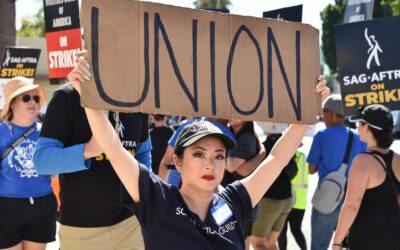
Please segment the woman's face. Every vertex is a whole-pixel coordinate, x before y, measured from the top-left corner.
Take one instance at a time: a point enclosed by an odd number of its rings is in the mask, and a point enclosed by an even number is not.
[[[190,188],[194,190],[210,192],[214,192],[215,188],[219,185],[223,177],[226,164],[226,149],[221,140],[216,137],[210,136],[206,136],[189,147],[185,148],[182,159],[178,159],[175,154],[174,159],[177,170],[181,173],[182,183],[182,188]]]
[[[368,126],[364,123],[366,122],[361,121],[357,121],[356,124],[357,131],[359,135],[361,141],[366,142],[366,138],[365,138],[367,130],[368,130]]]
[[[229,125],[235,130],[239,130],[245,125],[246,121],[245,121],[238,119],[230,119],[229,121]]]
[[[13,113],[13,119],[20,118],[28,119],[32,119],[32,121],[35,119],[38,113],[39,101],[39,96],[36,90],[32,90],[25,92],[15,97],[10,106],[11,109]]]

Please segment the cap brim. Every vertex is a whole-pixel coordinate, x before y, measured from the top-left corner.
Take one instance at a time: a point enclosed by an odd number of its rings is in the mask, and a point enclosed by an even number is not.
[[[196,136],[185,142],[182,146],[183,147],[187,147],[193,144],[203,138],[209,136],[213,136],[219,138],[224,144],[227,150],[230,150],[236,148],[236,143],[228,136],[222,133],[203,133],[205,134],[200,134]]]
[[[355,116],[351,116],[348,120],[350,122],[354,123],[360,120],[362,120],[362,119],[361,115],[353,115]]]

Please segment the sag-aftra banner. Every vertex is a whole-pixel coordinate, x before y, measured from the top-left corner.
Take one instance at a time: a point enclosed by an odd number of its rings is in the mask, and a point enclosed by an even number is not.
[[[400,17],[388,17],[367,21],[340,25],[335,28],[335,36],[339,75],[339,79],[341,86],[341,92],[344,102],[344,111],[345,115],[355,114],[360,106],[366,106],[370,104],[380,103],[385,105],[392,110],[396,110],[400,109],[400,53],[399,45],[400,37]]]
[[[0,62],[0,109],[2,109],[5,102],[3,94],[3,90],[5,83],[14,77],[21,76],[25,77],[29,79],[33,82],[35,76],[41,50],[33,48],[17,47],[6,46],[5,51],[3,62]]]
[[[88,57],[92,64],[91,73],[93,79],[84,85],[82,103],[90,107],[123,111],[140,111],[150,113],[177,114],[188,116],[199,116],[282,122],[313,123],[320,109],[320,98],[313,92],[319,73],[319,31],[309,25],[269,19],[239,16],[151,3],[127,0],[111,1],[87,0],[82,2],[81,17]]]

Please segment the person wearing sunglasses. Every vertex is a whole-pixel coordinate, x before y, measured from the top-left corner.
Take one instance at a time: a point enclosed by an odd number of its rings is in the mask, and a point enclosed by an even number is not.
[[[14,77],[6,83],[3,90],[5,99],[5,103],[1,115],[4,119],[4,123],[0,124],[0,154],[1,158],[0,171],[0,249],[22,249],[26,250],[33,249],[38,250],[46,248],[47,243],[55,240],[56,226],[56,202],[51,185],[50,176],[44,176],[38,174],[32,160],[41,128],[40,124],[36,122],[37,115],[45,101],[45,94],[42,88],[23,77]]]
[[[393,139],[391,135],[393,127],[393,118],[388,108],[379,104],[373,104],[359,110],[358,114],[349,119],[355,123],[361,140],[367,143],[368,149],[353,160],[349,175],[346,198],[340,213],[338,225],[334,237],[332,250],[342,249],[341,243],[348,232],[348,245],[351,250],[366,250],[379,249],[392,250],[399,249],[400,245],[400,198],[399,194],[400,190],[400,155],[389,149],[392,144]]]

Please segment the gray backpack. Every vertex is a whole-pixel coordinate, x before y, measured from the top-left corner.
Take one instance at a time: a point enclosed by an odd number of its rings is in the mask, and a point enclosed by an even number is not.
[[[321,181],[316,190],[312,199],[312,204],[315,209],[321,213],[325,214],[329,214],[333,212],[337,207],[341,201],[345,193],[345,189],[347,178],[345,175],[354,135],[349,129],[349,137],[346,150],[345,156],[343,161],[339,169],[330,173]]]

